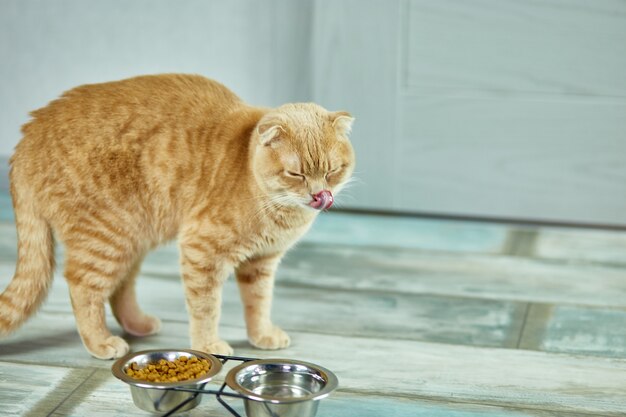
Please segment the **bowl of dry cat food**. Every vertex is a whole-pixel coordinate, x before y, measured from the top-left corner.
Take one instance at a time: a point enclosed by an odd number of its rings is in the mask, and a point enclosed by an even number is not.
[[[154,413],[168,412],[179,405],[186,403],[176,411],[186,411],[195,407],[201,402],[202,396],[193,390],[201,390],[222,369],[222,362],[212,355],[193,350],[183,349],[173,350],[148,350],[129,354],[117,360],[112,367],[113,375],[129,385],[133,401],[138,408]]]
[[[242,416],[221,397],[242,398],[246,417],[314,417],[318,409],[319,401],[329,396],[338,386],[338,378],[326,368],[308,362],[286,359],[260,359],[208,354],[192,350],[181,349],[179,350],[151,350],[129,354],[114,363],[112,371],[117,378],[130,385],[133,401],[139,408],[154,413],[165,413],[161,416],[169,416],[180,411],[190,410],[199,404],[204,393],[215,396],[222,406],[236,417]],[[230,360],[242,362],[227,373],[224,382],[219,390],[205,389],[205,385],[222,370],[222,364]]]

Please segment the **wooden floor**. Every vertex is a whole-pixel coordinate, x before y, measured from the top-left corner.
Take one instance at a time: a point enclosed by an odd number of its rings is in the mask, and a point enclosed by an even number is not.
[[[287,256],[278,273],[273,318],[292,335],[292,347],[278,352],[259,351],[247,345],[240,302],[232,279],[226,284],[221,332],[241,356],[296,358],[316,363],[335,371],[341,383],[337,393],[320,404],[319,417],[603,416],[626,415],[626,233],[555,228],[514,227],[496,224],[322,213],[309,235]],[[77,334],[64,280],[58,272],[50,296],[37,316],[9,338],[0,341],[0,414],[4,416],[148,416],[133,405],[128,388],[111,376],[111,362],[93,359],[85,352]],[[188,346],[187,323],[175,244],[159,249],[146,260],[139,283],[140,305],[163,318],[164,328],[158,337],[129,338],[132,350]],[[0,287],[4,288],[12,276],[16,259],[16,238],[4,172],[0,172]],[[229,416],[212,398],[207,397],[189,416]],[[117,335],[122,333],[109,314],[110,326]],[[240,402],[232,403],[243,414]],[[57,257],[62,266],[62,247]]]

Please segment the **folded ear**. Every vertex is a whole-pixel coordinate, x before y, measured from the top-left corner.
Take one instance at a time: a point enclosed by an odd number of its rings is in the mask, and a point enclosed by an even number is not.
[[[256,130],[259,137],[259,141],[262,145],[267,146],[278,139],[281,133],[285,133],[286,131],[282,124],[282,122],[280,119],[272,117],[264,117],[258,122]]]
[[[337,134],[343,137],[348,137],[352,129],[352,126],[355,119],[348,112],[342,111],[338,111],[330,113],[330,117],[332,122],[332,126],[334,127]]]

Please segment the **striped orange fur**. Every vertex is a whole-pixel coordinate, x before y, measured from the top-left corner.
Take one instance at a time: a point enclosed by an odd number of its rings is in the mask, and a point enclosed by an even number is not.
[[[351,176],[354,165],[354,153],[347,137],[353,120],[346,112],[330,112],[312,103],[289,104],[273,109],[248,106],[221,84],[200,76],[171,74],[138,77],[115,82],[82,86],[71,90],[47,106],[32,113],[32,120],[22,127],[23,137],[11,159],[10,181],[18,233],[18,260],[14,278],[0,296],[0,334],[7,334],[19,327],[42,304],[54,274],[54,237],[66,246],[65,270],[78,330],[86,349],[97,358],[108,359],[123,356],[129,349],[125,339],[112,335],[105,323],[105,302],[110,302],[115,317],[127,333],[141,336],[159,332],[160,319],[144,313],[135,301],[135,280],[146,252],[163,242],[177,238],[180,249],[180,262],[190,323],[191,347],[206,352],[229,354],[233,349],[218,336],[222,284],[231,272],[236,274],[244,307],[250,343],[269,350],[288,346],[290,337],[269,320],[275,269],[284,253],[307,231],[318,212],[309,206],[312,196],[324,189],[337,193]]]

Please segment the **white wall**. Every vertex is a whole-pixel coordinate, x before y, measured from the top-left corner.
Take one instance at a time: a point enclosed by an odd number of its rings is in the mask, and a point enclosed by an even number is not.
[[[330,109],[351,111],[357,119],[352,136],[357,155],[357,175],[362,181],[350,191],[353,199],[341,198],[344,207],[424,213],[626,225],[626,2],[622,0],[191,0],[165,0],[1,0],[0,5],[0,155],[8,155],[19,139],[19,126],[27,120],[27,111],[40,107],[72,86],[158,72],[196,72],[221,81],[250,103],[273,106],[290,101],[314,101]]]
[[[307,99],[308,51],[301,46],[306,44],[310,28],[310,2],[292,2],[288,0],[191,0],[179,1],[157,0],[118,0],[96,1],[70,0],[1,0],[0,5],[0,155],[10,155],[19,138],[19,128],[28,118],[28,112],[43,106],[65,90],[81,84],[113,80],[146,73],[179,72],[199,73],[221,81],[247,101],[262,105],[275,105],[290,101],[301,101]]]
[[[313,32],[313,99],[331,107],[347,107],[358,117],[353,134],[362,186],[355,189],[353,205],[360,208],[454,215],[616,225],[626,226],[626,0],[552,0],[532,1],[510,0],[316,0]]]

